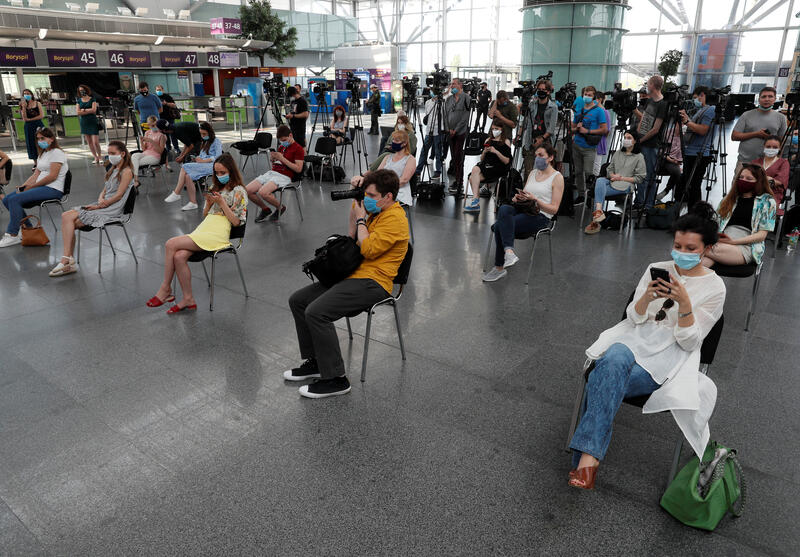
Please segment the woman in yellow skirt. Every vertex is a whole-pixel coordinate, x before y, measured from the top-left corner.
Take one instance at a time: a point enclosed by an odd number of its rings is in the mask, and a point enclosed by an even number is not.
[[[231,228],[246,223],[247,195],[240,172],[231,154],[224,153],[214,160],[213,188],[205,196],[204,219],[191,234],[170,238],[165,245],[165,266],[164,279],[157,293],[145,304],[149,307],[156,307],[175,300],[171,286],[173,278],[177,273],[183,298],[166,312],[172,314],[185,310],[194,310],[197,306],[192,294],[191,277],[188,261],[193,252],[218,250],[230,245],[229,239]]]

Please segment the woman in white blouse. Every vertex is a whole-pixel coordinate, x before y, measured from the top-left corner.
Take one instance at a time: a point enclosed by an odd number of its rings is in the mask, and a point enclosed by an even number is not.
[[[701,347],[705,337],[722,314],[726,291],[722,279],[701,264],[702,258],[719,239],[713,208],[705,203],[698,203],[691,212],[678,219],[673,226],[674,238],[672,260],[649,265],[638,285],[632,302],[628,306],[626,319],[604,332],[586,352],[588,358],[595,360],[595,366],[588,379],[583,414],[570,444],[573,454],[573,469],[570,473],[569,485],[580,488],[593,489],[599,464],[608,449],[615,415],[624,398],[650,395],[642,412],[653,413],[669,410],[696,454],[702,456],[709,437],[708,422],[716,400],[716,387],[708,377],[699,373]],[[669,282],[660,278],[653,280],[650,269],[665,269],[669,274]]]

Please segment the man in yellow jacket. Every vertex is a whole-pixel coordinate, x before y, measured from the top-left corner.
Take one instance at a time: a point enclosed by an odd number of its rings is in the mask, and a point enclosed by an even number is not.
[[[349,393],[351,389],[345,370],[334,322],[342,318],[368,309],[391,294],[394,279],[408,249],[409,227],[405,211],[396,200],[399,184],[397,174],[390,170],[379,170],[365,174],[361,187],[365,189],[363,202],[352,204],[349,217],[349,233],[358,243],[364,259],[359,267],[351,276],[329,288],[316,282],[297,291],[290,296],[289,303],[294,318],[303,364],[283,373],[287,381],[301,381],[314,378],[314,383],[300,387],[300,395],[310,398],[321,398]]]

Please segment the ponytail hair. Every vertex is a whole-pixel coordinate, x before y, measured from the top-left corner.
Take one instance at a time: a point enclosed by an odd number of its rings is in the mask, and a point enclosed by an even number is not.
[[[690,232],[700,234],[702,238],[703,243],[707,246],[716,244],[719,240],[717,215],[713,207],[706,202],[700,201],[693,206],[687,213],[680,217],[673,223],[672,230],[673,235],[678,232]]]

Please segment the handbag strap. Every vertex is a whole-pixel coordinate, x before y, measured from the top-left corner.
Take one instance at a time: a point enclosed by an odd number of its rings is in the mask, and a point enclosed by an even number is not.
[[[37,216],[33,215],[29,215],[20,220],[20,226],[21,228],[23,224],[30,219],[35,219],[37,223],[27,228],[41,228],[41,222],[39,218]]]
[[[737,457],[735,449],[730,449],[727,455],[719,460],[716,465],[710,480],[706,485],[701,496],[705,498],[710,488],[718,479],[724,483],[724,475],[727,462],[729,459],[734,467],[740,490],[740,497],[735,501],[730,501],[727,488],[724,490],[728,509],[734,516],[738,517],[742,515],[746,501],[747,488],[742,469]]]

